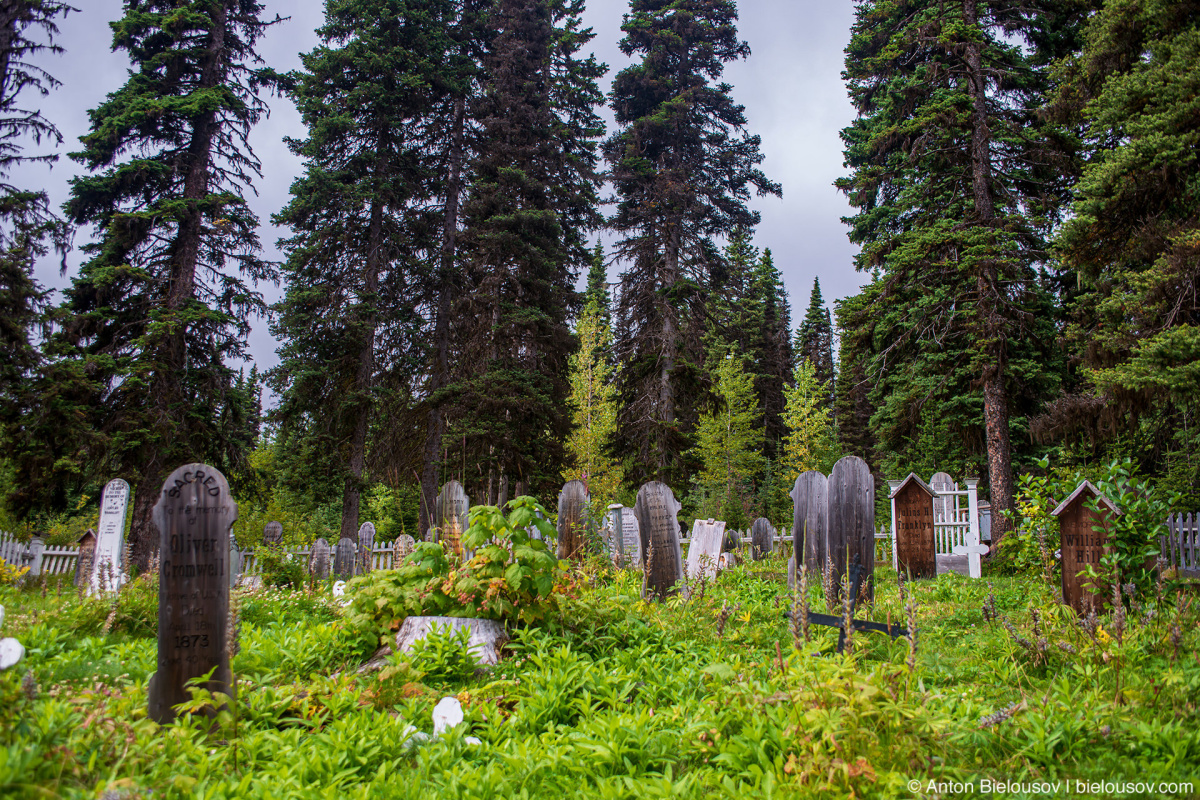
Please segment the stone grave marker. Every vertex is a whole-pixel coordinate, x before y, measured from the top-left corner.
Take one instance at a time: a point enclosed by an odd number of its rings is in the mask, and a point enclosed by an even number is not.
[[[271,521],[264,527],[263,538],[263,544],[268,547],[275,547],[280,546],[282,542],[283,528],[281,523],[277,521]]]
[[[752,556],[755,561],[765,560],[774,550],[774,540],[777,532],[773,525],[765,518],[760,517],[752,523],[750,534],[751,538]]]
[[[186,682],[214,670],[205,688],[232,696],[234,689],[229,661],[228,635],[230,530],[239,513],[224,476],[217,469],[195,462],[178,468],[167,479],[151,514],[160,536],[158,639],[157,669],[149,687],[149,716],[163,725],[175,718],[174,706],[189,699]]]
[[[835,567],[835,580],[839,581],[846,572],[848,564],[858,563],[862,568],[864,595],[866,599],[873,600],[874,540],[874,479],[866,462],[855,456],[846,456],[836,463],[828,479],[829,510],[828,515],[828,548]]]
[[[936,521],[942,522],[947,521],[958,521],[952,519],[955,507],[955,496],[936,496],[933,502],[933,513]],[[954,490],[955,486],[952,476],[945,472],[936,472],[931,476],[928,486],[935,494]]]
[[[609,513],[606,526],[605,541],[607,550],[614,562],[626,567],[641,565],[642,561],[641,539],[638,522],[634,509],[615,504],[608,506]]]
[[[677,590],[676,585],[683,575],[683,564],[677,515],[681,507],[670,488],[664,483],[653,481],[645,484],[639,490],[634,509],[637,520],[645,568],[642,594],[643,598],[652,594],[660,599]]]
[[[807,471],[798,476],[791,493],[794,503],[793,530],[793,552],[799,563],[804,565],[810,574],[822,575],[828,553],[828,480],[824,474],[816,471]]]
[[[374,544],[377,530],[372,522],[364,522],[360,527],[358,534],[358,574],[366,574],[372,571],[374,567]]]
[[[402,534],[395,539],[394,548],[394,557],[393,568],[399,567],[405,557],[413,552],[416,544],[414,538],[410,535],[406,534]]]
[[[324,538],[318,538],[312,545],[309,562],[309,568],[312,575],[319,580],[327,579],[330,575],[330,566],[331,552],[329,544]]]
[[[716,576],[719,567],[724,538],[726,523],[712,519],[704,520],[696,519],[693,524],[687,560],[687,572],[689,580],[696,580],[702,575],[710,579]]]
[[[558,498],[558,550],[557,554],[560,559],[578,559],[584,557],[586,545],[586,512],[590,499],[584,483],[578,480],[573,480],[565,484]]]
[[[95,560],[96,534],[94,530],[89,529],[78,540],[79,553],[76,563],[73,585],[77,587],[90,586],[93,566]]]
[[[356,554],[353,540],[348,537],[341,537],[334,549],[333,571],[336,578],[346,579],[354,576],[355,558]]]
[[[1110,518],[1123,513],[1089,481],[1085,480],[1052,513],[1060,522],[1062,589],[1064,602],[1082,616],[1094,609],[1098,613],[1102,610],[1107,594],[1105,587],[1097,587],[1097,591],[1092,591],[1084,584],[1090,581],[1079,574],[1090,566],[1099,571],[1101,558],[1106,552]],[[1100,506],[1099,512],[1087,507],[1094,498]]]
[[[99,521],[93,558],[89,593],[116,591],[126,578],[122,570],[124,550],[124,535],[130,490],[128,483],[121,479],[114,479],[105,486],[102,495]]]
[[[235,586],[242,570],[243,556],[234,536],[230,534],[229,541],[229,566],[228,570],[229,576],[229,585],[231,589]]]
[[[934,524],[934,505],[940,498],[936,498],[933,490],[914,474],[910,474],[891,494],[893,512],[895,516],[896,544],[896,557],[899,571],[913,578],[937,578],[937,560]]]

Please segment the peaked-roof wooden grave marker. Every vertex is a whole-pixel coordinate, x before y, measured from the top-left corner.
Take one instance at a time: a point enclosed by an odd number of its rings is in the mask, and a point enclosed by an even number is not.
[[[1097,570],[1101,568],[1101,558],[1107,551],[1107,535],[1110,528],[1110,517],[1123,513],[1089,481],[1085,480],[1051,514],[1060,522],[1062,589],[1064,602],[1082,616],[1093,610],[1100,611],[1105,601],[1105,591],[1101,586],[1094,592],[1083,585],[1090,581],[1079,574],[1090,566]],[[1098,512],[1088,507],[1093,498],[1100,507]]]
[[[793,552],[798,563],[803,564],[810,574],[821,574],[824,569],[828,551],[828,479],[823,473],[816,471],[807,471],[798,476],[791,493],[794,502],[793,533]]]
[[[584,557],[586,545],[585,516],[590,498],[584,483],[578,480],[573,480],[566,483],[560,493],[558,500],[558,558],[563,559],[578,559]]]
[[[896,552],[898,569],[912,578],[937,578],[937,559],[934,520],[935,502],[938,498],[932,488],[911,472],[890,495],[896,526]]]
[[[230,530],[239,513],[225,477],[215,468],[195,462],[178,468],[168,477],[151,514],[160,535],[160,557],[157,670],[149,687],[149,716],[163,725],[175,719],[174,706],[191,698],[186,683],[214,670],[204,688],[231,696],[234,691],[227,644],[228,629]]]
[[[829,512],[828,543],[829,552],[835,566],[835,578],[838,582],[846,573],[847,563],[859,563],[863,571],[865,598],[873,600],[874,542],[874,479],[866,462],[856,456],[846,456],[835,464],[828,481]]]
[[[711,579],[717,574],[725,537],[726,522],[712,519],[704,520],[696,519],[693,525],[687,560],[687,573],[689,580],[694,580],[703,575]]]
[[[652,594],[661,599],[677,590],[676,586],[683,574],[683,564],[677,515],[682,505],[675,498],[671,489],[664,483],[654,481],[643,484],[637,495],[634,510],[637,520],[645,569],[642,593],[643,599]]]
[[[757,561],[766,559],[774,550],[774,542],[776,534],[776,530],[766,518],[761,517],[753,521],[750,532],[752,558]]]

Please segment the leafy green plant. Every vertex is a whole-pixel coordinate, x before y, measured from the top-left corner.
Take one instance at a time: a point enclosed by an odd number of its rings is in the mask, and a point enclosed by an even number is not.
[[[442,626],[434,625],[425,637],[413,643],[407,657],[413,668],[423,674],[426,682],[442,684],[459,684],[471,679],[480,665],[479,659],[469,648],[470,631],[465,628],[453,629],[450,625]]]
[[[280,547],[260,546],[255,549],[255,555],[264,584],[268,586],[299,588],[303,588],[306,578],[306,572],[300,559],[293,554]]]
[[[1106,578],[1118,577],[1121,583],[1132,583],[1140,590],[1146,591],[1155,583],[1154,570],[1155,558],[1160,552],[1159,537],[1165,533],[1165,523],[1172,505],[1148,480],[1136,474],[1136,467],[1131,458],[1110,463],[1102,476],[1094,482],[1098,490],[1116,505],[1122,512],[1118,515],[1110,515],[1108,521],[1107,551],[1101,562],[1107,573]],[[1100,511],[1098,504],[1093,500],[1093,509]],[[1095,570],[1091,569],[1092,576],[1098,576]]]

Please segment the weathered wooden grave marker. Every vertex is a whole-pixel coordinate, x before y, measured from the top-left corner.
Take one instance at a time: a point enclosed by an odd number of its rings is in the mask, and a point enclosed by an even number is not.
[[[557,554],[560,559],[580,559],[585,554],[586,542],[586,512],[590,499],[585,484],[578,480],[572,480],[565,484],[558,497],[558,550]]]
[[[89,529],[78,539],[79,554],[76,562],[73,585],[78,588],[90,585],[93,567],[95,560],[96,534],[94,530]]]
[[[330,567],[331,551],[329,543],[322,537],[315,541],[311,549],[309,561],[309,569],[314,578],[321,580],[327,579],[330,574]]]
[[[456,480],[451,480],[444,485],[436,500],[435,517],[438,529],[436,541],[442,542],[446,548],[446,552],[462,557],[461,535],[469,526],[469,499],[462,485]]]
[[[1106,593],[1103,587],[1097,587],[1097,591],[1089,591],[1084,584],[1090,581],[1079,574],[1090,566],[1098,571],[1101,566],[1101,558],[1107,551],[1107,535],[1110,528],[1110,517],[1123,513],[1089,481],[1085,480],[1051,514],[1059,520],[1061,535],[1061,555],[1062,589],[1064,602],[1082,616],[1094,609],[1098,612],[1103,608]],[[1093,498],[1100,505],[1099,513],[1088,506]]]
[[[229,578],[229,585],[231,589],[235,586],[242,570],[243,560],[243,555],[241,550],[236,541],[235,537],[231,534],[229,537],[229,555],[227,571]]]
[[[121,479],[113,479],[105,487],[102,494],[100,515],[93,558],[89,593],[116,591],[126,579],[123,569],[124,535],[130,490],[128,483]]]
[[[851,593],[850,604],[851,628],[856,631],[867,632],[880,632],[889,635],[893,640],[902,636],[908,636],[908,630],[896,623],[879,623],[853,618],[858,598],[862,592],[862,585],[866,571],[857,561],[853,561],[849,568],[849,584]],[[844,652],[846,636],[844,616],[816,613],[809,611],[807,598],[803,598],[801,612],[810,624],[837,628],[839,632],[837,647],[837,652]],[[794,614],[789,610],[784,612],[785,618],[791,618]]]
[[[937,578],[937,559],[934,520],[934,512],[936,497],[934,491],[917,476],[911,473],[891,493],[890,498],[895,522],[897,570],[913,578]]]
[[[935,494],[932,507],[936,522],[958,521],[954,518],[955,506],[955,496],[942,494],[957,489],[953,478],[948,473],[939,471],[933,474],[929,481],[928,486]]]
[[[180,467],[167,478],[151,516],[160,533],[160,557],[157,671],[151,681],[149,693],[149,716],[163,725],[175,719],[174,706],[189,699],[186,682],[214,670],[205,688],[232,696],[234,689],[227,645],[229,606],[229,554],[230,530],[239,513],[224,476],[215,468],[196,463]]]
[[[376,534],[376,530],[373,522],[363,522],[358,533],[357,574],[366,574],[372,571],[374,567],[374,546]]]
[[[765,518],[760,517],[752,523],[750,532],[751,542],[751,554],[753,559],[757,561],[766,559],[774,550],[774,542],[777,532],[774,526]]]
[[[664,483],[653,481],[643,485],[638,492],[634,510],[637,520],[645,568],[642,593],[643,599],[652,594],[660,599],[677,590],[676,585],[684,574],[677,515],[681,507],[670,488]]]
[[[271,521],[264,526],[263,539],[263,544],[268,547],[278,547],[282,542],[283,528],[281,523],[277,521]]]
[[[333,571],[336,578],[347,579],[354,576],[356,555],[354,541],[348,537],[341,537],[334,549]]]
[[[703,575],[709,578],[715,577],[718,571],[725,537],[726,522],[712,519],[704,520],[696,519],[693,525],[687,560],[687,573],[689,580],[694,580]]]
[[[809,573],[816,575],[822,574],[828,553],[828,479],[824,474],[816,471],[807,471],[797,477],[791,493],[794,503],[793,530],[793,554],[798,563],[803,564]]]
[[[846,574],[847,564],[858,562],[863,569],[865,598],[873,601],[874,541],[874,479],[866,462],[855,456],[846,456],[836,463],[829,477],[828,484],[829,509],[828,514],[828,550],[835,567],[835,579],[839,581]]]
[[[413,537],[407,534],[402,534],[395,539],[394,548],[394,557],[393,568],[399,567],[404,558],[415,550],[416,543]]]

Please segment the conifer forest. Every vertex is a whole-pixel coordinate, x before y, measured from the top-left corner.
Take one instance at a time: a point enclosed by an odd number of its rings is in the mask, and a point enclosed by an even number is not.
[[[775,0],[0,0],[0,637],[0,722],[0,794],[22,797],[949,797],[957,794],[1200,797],[1200,184],[1200,0],[843,0],[836,65],[809,59],[825,4]],[[731,72],[761,56],[740,26],[751,6],[776,20],[798,66],[834,84],[845,114],[830,126],[796,74],[768,74],[772,103],[799,109],[793,137]],[[824,219],[763,220],[795,190],[776,168],[784,149],[804,163],[808,123],[830,129]],[[114,89],[88,89],[78,20],[122,69]],[[779,233],[789,226],[834,228],[843,258]],[[68,135],[60,108],[65,94],[86,106],[86,130]],[[218,506],[180,506],[194,479]],[[203,584],[211,528],[221,584]],[[419,630],[419,619],[471,621]],[[196,541],[185,570],[175,546]]]

